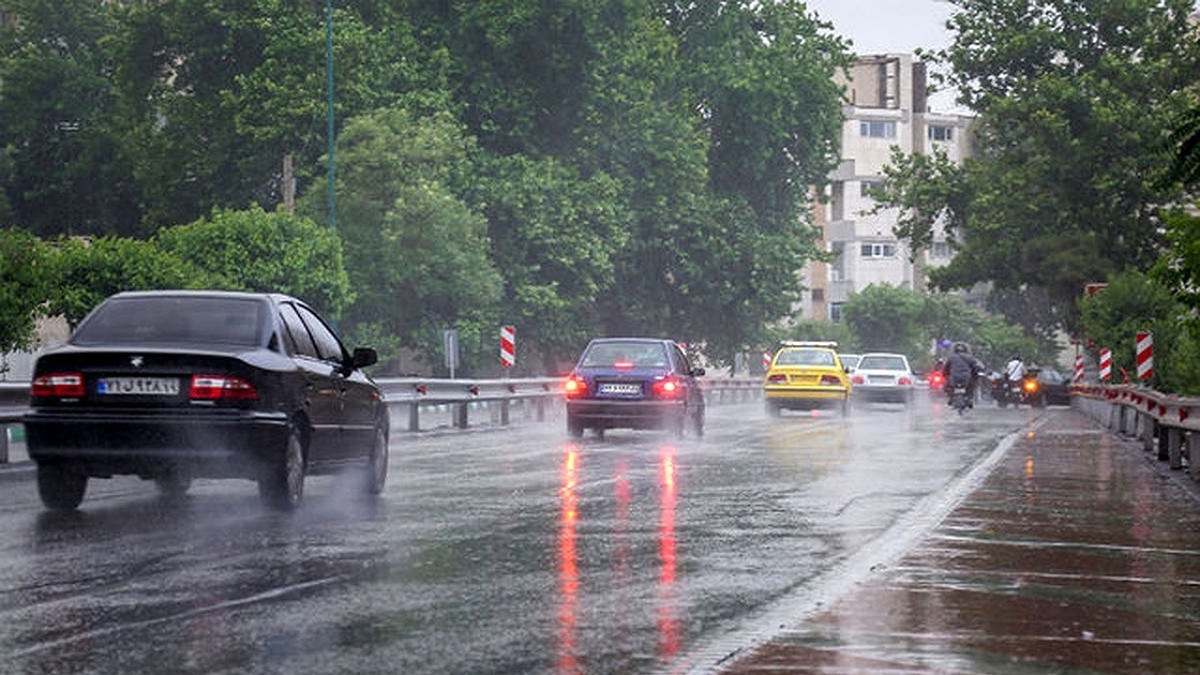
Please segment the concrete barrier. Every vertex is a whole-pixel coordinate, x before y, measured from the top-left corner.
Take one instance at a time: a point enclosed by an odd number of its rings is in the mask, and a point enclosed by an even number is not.
[[[1200,398],[1176,396],[1133,385],[1075,385],[1071,390],[1073,406],[1103,424],[1111,431],[1138,440],[1146,452],[1153,452],[1173,470],[1187,469],[1193,479],[1200,480]]]

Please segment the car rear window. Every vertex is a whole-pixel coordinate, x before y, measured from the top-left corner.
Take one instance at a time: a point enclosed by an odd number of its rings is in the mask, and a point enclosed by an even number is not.
[[[112,343],[131,344],[159,344],[180,343],[223,344],[241,346],[254,346],[258,344],[267,308],[263,302],[247,298],[225,298],[164,296],[117,298],[107,301],[77,329],[70,342],[80,345],[95,345]]]
[[[820,366],[833,366],[835,362],[833,353],[825,350],[807,349],[795,349],[791,350],[786,350],[780,353],[776,360],[776,365],[797,365]]]
[[[662,343],[642,342],[606,342],[602,343],[593,343],[584,356],[580,365],[584,367],[611,367],[619,364],[637,367],[665,367],[669,365],[669,358],[665,347]]]
[[[864,356],[860,361],[858,365],[858,369],[863,370],[872,370],[870,369],[904,371],[908,369],[906,362],[902,357],[896,356]]]

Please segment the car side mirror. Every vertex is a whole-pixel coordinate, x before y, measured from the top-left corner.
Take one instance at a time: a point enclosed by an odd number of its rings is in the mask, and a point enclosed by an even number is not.
[[[699,377],[703,376],[707,373],[704,368],[696,367],[698,368],[693,368],[691,372],[692,376]]]
[[[378,362],[378,354],[374,348],[359,347],[354,350],[350,363],[350,368],[353,369],[361,368],[373,365]]]

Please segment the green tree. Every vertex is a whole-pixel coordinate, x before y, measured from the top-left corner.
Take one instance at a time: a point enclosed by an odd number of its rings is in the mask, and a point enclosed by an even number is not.
[[[49,242],[49,270],[48,279],[52,280],[48,301],[44,309],[46,316],[63,316],[72,327],[109,295],[124,291],[175,288],[203,288],[210,284],[204,273],[173,254],[159,248],[153,242],[113,236],[94,238],[62,237]]]
[[[124,224],[137,220],[137,195],[129,180],[131,165],[118,125],[128,112],[109,77],[111,64],[103,42],[118,29],[111,4],[85,0],[3,0],[0,7],[7,20],[0,23],[0,149],[0,213],[11,209],[11,222],[18,222],[35,234],[48,237],[63,233],[91,234],[120,233]]]
[[[1188,309],[1177,301],[1172,291],[1144,273],[1130,271],[1111,277],[1106,289],[1094,295],[1082,297],[1079,302],[1082,328],[1085,335],[1095,347],[1094,358],[1098,358],[1098,350],[1104,347],[1113,351],[1114,378],[1120,382],[1122,370],[1133,380],[1136,376],[1135,349],[1136,333],[1149,330],[1154,336],[1155,387],[1165,391],[1189,394],[1200,394],[1200,362],[1196,359],[1200,352],[1194,331],[1188,329]]]
[[[472,141],[450,114],[442,113],[420,117],[403,108],[388,108],[350,119],[338,142],[339,234],[344,242],[348,275],[359,297],[345,316],[348,325],[374,323],[384,327],[408,346],[421,349],[428,357],[441,352],[441,330],[458,327],[460,336],[494,334],[500,325],[495,313],[502,280],[490,261],[486,220],[457,196],[451,186],[469,171]],[[495,350],[483,351],[482,341],[476,350],[463,354],[465,370],[495,361]],[[323,213],[324,191],[321,185],[306,195],[300,207],[307,213]]]
[[[864,351],[890,351],[903,353],[912,357],[929,352],[927,337],[922,329],[920,321],[925,308],[923,297],[914,291],[888,284],[871,284],[862,291],[851,295],[843,309],[844,320],[852,327]]]
[[[943,287],[967,287],[986,280],[1003,289],[1038,289],[1053,307],[1055,322],[1073,329],[1077,314],[1075,301],[1084,283],[1101,279],[1129,265],[1146,268],[1160,255],[1157,208],[1175,195],[1160,188],[1166,167],[1157,151],[1168,128],[1188,103],[1187,89],[1200,66],[1200,44],[1187,17],[1194,11],[1192,0],[1146,0],[1114,2],[954,0],[959,9],[950,21],[955,41],[942,55],[961,102],[977,112],[978,154],[967,163],[971,189],[969,217],[959,232],[959,253],[950,265],[931,276]],[[1045,335],[1047,326],[1026,326]]]
[[[228,290],[287,293],[303,299],[320,312],[337,317],[353,298],[348,277],[344,267],[341,241],[335,233],[307,218],[282,212],[265,212],[257,206],[243,211],[215,210],[210,217],[190,224],[161,229],[155,237],[157,247],[203,272],[211,286]]]
[[[30,233],[20,229],[11,227],[0,229],[0,353],[29,348],[33,342],[36,318],[48,300],[51,285],[56,283],[49,267],[49,252],[44,244]]]

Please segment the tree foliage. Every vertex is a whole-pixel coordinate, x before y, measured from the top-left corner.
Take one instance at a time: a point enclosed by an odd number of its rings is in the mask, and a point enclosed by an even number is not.
[[[337,234],[307,218],[281,212],[267,213],[257,206],[243,211],[215,210],[210,217],[185,225],[161,229],[154,240],[160,249],[202,272],[210,287],[231,290],[286,293],[303,299],[320,312],[337,317],[353,298],[343,260],[342,243]]]
[[[48,274],[49,252],[46,246],[29,232],[15,228],[0,229],[0,353],[29,348],[34,337],[35,319],[47,301],[52,277]]]
[[[1113,358],[1114,380],[1119,381],[1136,378],[1135,346],[1137,332],[1149,331],[1153,334],[1155,380],[1150,384],[1164,391],[1189,394],[1200,394],[1200,348],[1194,324],[1189,325],[1187,308],[1176,300],[1171,290],[1148,275],[1135,271],[1129,271],[1112,277],[1106,289],[1092,296],[1085,296],[1079,301],[1082,329],[1092,347],[1092,357],[1097,360],[1099,349],[1111,349]]]
[[[517,323],[524,351],[551,368],[595,333],[657,334],[706,345],[717,361],[762,338],[765,324],[787,313],[801,286],[795,272],[817,251],[807,213],[810,185],[823,182],[837,159],[842,100],[833,76],[850,62],[849,46],[798,2],[717,1],[665,5],[624,0],[501,3],[355,0],[334,4],[334,109],[337,144],[337,228],[358,297],[353,304],[323,266],[318,280],[280,273],[292,269],[280,257],[296,243],[265,251],[258,239],[237,240],[262,256],[245,267],[319,304],[341,309],[352,330],[398,338],[407,347],[433,353],[441,328],[456,324],[492,362],[497,321]],[[285,195],[284,158],[291,158],[304,213],[323,224],[326,153],[325,27],[321,3],[278,0],[99,3],[85,0],[0,0],[7,21],[0,31],[0,212],[47,239],[66,234],[153,239],[160,247],[197,245],[206,255],[229,255],[200,232],[230,226],[244,236],[259,222],[264,240],[300,226],[272,214]],[[188,251],[188,262],[216,267],[212,283],[242,287],[254,280],[220,256],[207,261]],[[369,157],[368,146],[396,164]]]
[[[944,287],[968,287],[978,282],[991,282],[1021,298],[1002,308],[1018,319],[1017,310],[1041,298],[1051,306],[1038,323],[1024,323],[1030,332],[1045,336],[1058,327],[1076,328],[1075,300],[1086,282],[1100,280],[1130,265],[1145,269],[1158,257],[1162,242],[1158,232],[1157,209],[1178,193],[1162,188],[1166,166],[1159,153],[1166,131],[1188,103],[1187,89],[1200,66],[1200,44],[1187,18],[1194,9],[1190,0],[992,2],[988,0],[954,0],[959,9],[950,20],[955,42],[940,54],[962,103],[977,112],[977,154],[967,161],[963,190],[947,189],[946,195],[966,198],[958,241],[958,254],[950,265],[931,274],[934,282]],[[898,168],[910,188],[919,174],[915,162]],[[929,211],[922,193],[906,194],[904,204]]]
[[[456,194],[454,187],[468,171],[472,142],[455,118],[444,112],[421,117],[402,107],[392,107],[365,114],[349,121],[339,141],[341,201],[338,232],[345,243],[348,275],[359,298],[345,315],[350,325],[374,323],[400,338],[404,344],[420,348],[430,355],[440,353],[443,329],[457,328],[464,335],[483,331],[482,325],[496,325],[495,308],[502,280],[490,261],[487,222]],[[316,186],[303,200],[301,208],[310,213],[323,213],[324,186]]]
[[[63,237],[50,242],[50,273],[46,278],[54,280],[44,312],[50,316],[63,316],[72,327],[105,298],[117,292],[169,288],[203,288],[211,285],[211,281],[204,273],[173,254],[162,250],[154,242],[123,237],[105,236],[97,238]]]

